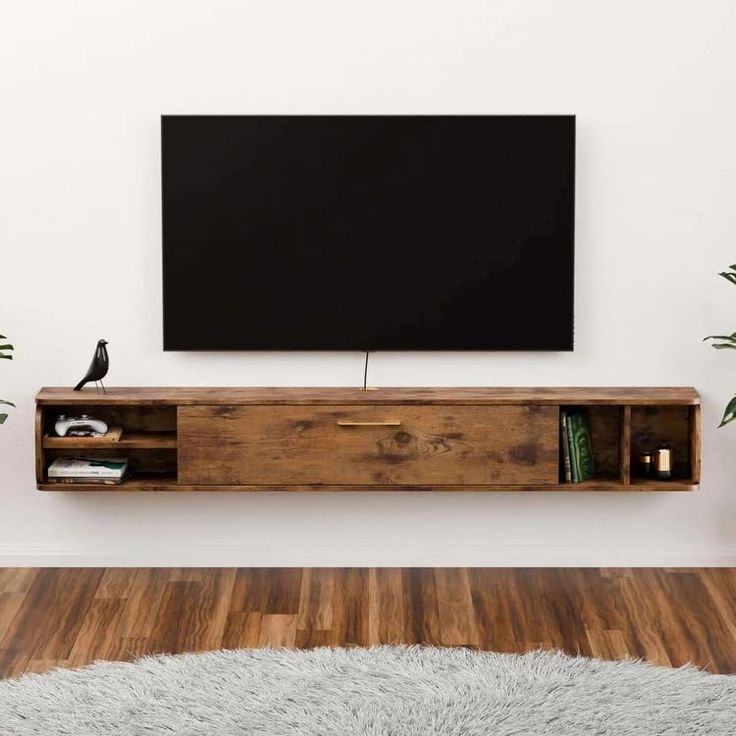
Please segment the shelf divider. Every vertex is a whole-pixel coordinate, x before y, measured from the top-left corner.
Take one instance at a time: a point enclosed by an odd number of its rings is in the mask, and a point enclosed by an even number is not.
[[[102,437],[62,437],[44,436],[42,441],[44,449],[65,449],[69,450],[80,449],[92,450],[97,449],[111,450],[118,449],[177,449],[177,437],[175,432],[147,432],[124,432],[120,438],[115,440]]]
[[[620,427],[619,450],[619,470],[620,482],[627,487],[631,482],[631,406],[622,406],[620,410]]]
[[[690,407],[689,418],[689,444],[691,475],[694,484],[700,484],[701,468],[701,455],[700,451],[701,443],[701,434],[702,430],[701,423],[701,405],[694,405]]]

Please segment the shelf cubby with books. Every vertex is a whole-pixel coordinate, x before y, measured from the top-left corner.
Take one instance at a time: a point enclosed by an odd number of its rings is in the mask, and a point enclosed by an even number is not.
[[[695,403],[683,404],[586,405],[561,406],[560,463],[560,483],[574,485],[576,490],[687,491],[695,489],[700,481],[700,405]],[[572,480],[565,459],[566,448],[562,431],[562,418],[581,415],[585,418],[583,422],[587,428],[589,448],[592,458],[593,474],[581,480]],[[658,478],[651,473],[645,474],[639,459],[642,453],[652,452],[661,447],[668,447],[674,460],[670,478]]]
[[[580,424],[580,432],[588,434],[586,444],[591,453],[591,461],[588,465],[589,470],[576,483],[587,482],[591,485],[598,482],[623,482],[621,471],[621,432],[623,408],[619,406],[593,405],[566,405],[560,407],[561,427],[560,444],[562,453],[560,479],[562,483],[573,483],[571,475],[575,467],[575,448],[570,452],[571,433],[569,423],[578,420]],[[566,462],[565,453],[571,458],[572,462]],[[564,431],[568,434],[563,437],[563,419],[565,423]]]
[[[94,403],[87,394],[88,404],[61,404],[41,408],[37,415],[37,439],[40,445],[40,452],[37,461],[37,473],[41,481],[40,486],[48,489],[91,490],[144,490],[151,487],[175,484],[177,475],[177,451],[176,406],[118,405],[106,403],[104,394]],[[97,479],[93,482],[74,479],[52,479],[48,477],[48,468],[57,458],[82,459],[94,461],[125,459],[128,463],[126,473],[122,481]],[[60,414],[68,416],[88,415],[106,422],[109,428],[107,435],[99,437],[58,436],[53,428]]]

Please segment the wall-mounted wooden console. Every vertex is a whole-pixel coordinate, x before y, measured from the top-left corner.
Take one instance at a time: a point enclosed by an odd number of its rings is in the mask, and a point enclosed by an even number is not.
[[[36,474],[39,489],[50,491],[399,491],[689,491],[698,487],[700,472],[700,406],[698,393],[692,388],[386,388],[369,392],[350,388],[118,388],[100,396],[93,388],[77,392],[59,388],[43,388],[37,396],[36,429]],[[559,409],[585,406],[588,410],[597,478],[578,484],[559,483]],[[111,455],[129,456],[132,476],[119,486],[49,483],[45,472],[56,455]],[[119,441],[53,437],[52,427],[58,414],[91,414],[125,429]],[[665,481],[636,478],[632,457],[665,441],[673,448],[675,463],[673,478]]]

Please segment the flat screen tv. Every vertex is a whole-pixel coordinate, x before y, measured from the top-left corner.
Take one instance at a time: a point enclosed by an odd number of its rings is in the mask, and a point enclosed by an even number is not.
[[[166,116],[162,120],[164,349],[181,350],[572,350],[573,330],[575,116]]]

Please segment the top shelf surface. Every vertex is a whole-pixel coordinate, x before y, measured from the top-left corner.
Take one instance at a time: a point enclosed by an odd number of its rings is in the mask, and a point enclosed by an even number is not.
[[[351,387],[217,387],[206,388],[186,387],[134,387],[108,388],[105,395],[99,394],[91,387],[76,392],[69,388],[45,387],[37,394],[36,401],[42,405],[197,405],[225,404],[233,405],[283,404],[287,405],[334,404],[376,405],[397,404],[460,404],[645,405],[696,405],[700,403],[699,393],[692,387],[485,387],[390,387],[366,391]]]

